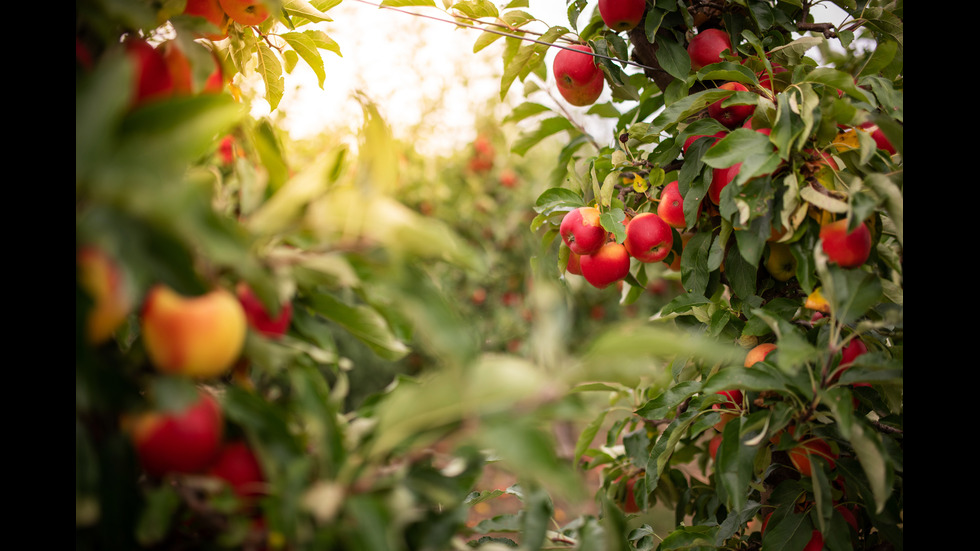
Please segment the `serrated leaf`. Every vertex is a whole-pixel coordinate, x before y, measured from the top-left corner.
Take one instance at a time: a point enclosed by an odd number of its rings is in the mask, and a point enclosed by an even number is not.
[[[261,76],[265,85],[265,98],[272,110],[276,110],[284,94],[285,87],[281,63],[275,53],[269,46],[262,42],[258,43],[258,54],[257,69]]]

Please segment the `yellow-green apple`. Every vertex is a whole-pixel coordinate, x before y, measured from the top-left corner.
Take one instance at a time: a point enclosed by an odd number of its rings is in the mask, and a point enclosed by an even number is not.
[[[155,410],[144,412],[126,421],[126,429],[131,438],[141,466],[148,475],[158,477],[170,473],[201,473],[209,466],[220,448],[224,427],[223,417],[219,403],[207,392],[201,391],[195,401],[181,411]]]
[[[713,103],[708,106],[708,112],[709,116],[728,128],[733,129],[740,125],[754,113],[755,105],[738,104],[727,106],[723,106],[723,102],[732,96],[730,95]],[[717,88],[735,92],[736,91],[742,91],[747,92],[748,88],[742,84],[737,82],[725,82]]]
[[[600,224],[600,211],[594,207],[580,207],[567,213],[563,218],[559,228],[559,232],[565,244],[574,252],[580,255],[587,255],[597,251],[606,243],[608,231]]]
[[[132,105],[136,106],[172,95],[174,90],[174,83],[166,61],[160,51],[144,40],[137,38],[129,38],[124,41],[125,50],[134,68],[134,79]]]
[[[601,17],[606,26],[615,31],[628,31],[637,26],[642,19],[646,6],[646,0],[598,0],[598,8]]]
[[[629,255],[644,263],[658,262],[664,259],[671,251],[673,243],[673,233],[670,226],[658,215],[652,212],[644,212],[631,219],[626,226],[626,232],[623,244]]]
[[[711,202],[716,205],[720,205],[720,194],[725,187],[734,180],[740,170],[742,163],[740,162],[729,167],[715,168],[712,171],[712,177],[708,192],[708,196]]]
[[[870,256],[872,241],[870,231],[864,223],[860,224],[852,231],[848,233],[848,219],[845,218],[822,226],[819,233],[822,249],[827,256],[829,261],[845,268],[855,268],[864,264]]]
[[[728,422],[741,414],[742,407],[743,395],[741,391],[737,389],[721,391],[716,393],[725,397],[725,401],[720,403],[713,404],[711,409],[718,410],[735,410],[736,413],[721,412],[721,420],[714,425],[715,429],[720,432],[724,429],[724,427]]]
[[[288,331],[293,311],[292,302],[286,301],[279,305],[278,311],[274,314],[268,310],[262,301],[245,282],[240,282],[236,287],[236,294],[242,305],[249,326],[259,333],[274,339],[278,339]]]
[[[269,10],[263,0],[219,0],[222,9],[227,14],[229,18],[243,25],[249,26],[262,24],[269,16]]]
[[[78,251],[76,257],[78,284],[88,295],[92,302],[86,316],[85,327],[87,341],[92,344],[100,344],[108,340],[133,309],[134,302],[122,270],[116,260],[101,249],[93,246],[83,246]]]
[[[229,370],[238,358],[244,345],[247,329],[246,315],[240,301],[229,291],[219,288],[199,296],[186,296],[179,294],[166,285],[158,284],[151,289],[146,296],[141,315],[142,336],[145,349],[152,364],[161,372],[184,375],[197,378],[208,378],[220,376]]]
[[[769,242],[768,247],[769,253],[766,259],[765,264],[766,269],[774,279],[784,282],[789,280],[795,277],[797,268],[797,261],[788,244],[779,242]]]
[[[629,274],[630,264],[630,256],[624,245],[613,241],[609,241],[592,254],[580,255],[580,265],[583,277],[596,288],[602,289],[625,278]]]
[[[224,443],[207,470],[207,474],[221,479],[227,482],[236,494],[242,497],[255,497],[263,494],[265,479],[261,465],[248,443],[239,440]]]
[[[812,476],[811,456],[816,456],[825,460],[828,464],[829,468],[833,469],[836,464],[837,455],[826,441],[820,438],[812,437],[804,440],[788,451],[789,458],[795,468],[804,476]]]
[[[694,70],[698,70],[708,65],[719,62],[724,60],[723,54],[726,50],[734,54],[728,33],[721,29],[711,28],[699,32],[690,40],[687,50],[691,61],[691,65]]]
[[[227,16],[220,4],[219,0],[187,0],[185,5],[184,14],[200,17],[206,20],[218,29],[214,32],[204,34],[203,36],[211,40],[220,40],[227,37]]]
[[[604,86],[604,79],[602,71],[598,67],[592,54],[592,49],[587,45],[578,44],[559,49],[554,59],[552,67],[558,90],[564,99],[570,104],[576,106],[585,106],[593,104],[601,94]]]
[[[684,206],[683,197],[679,191],[679,183],[675,180],[664,187],[661,193],[660,200],[658,204],[657,213],[669,226],[679,229],[685,229],[687,225],[684,214]],[[698,212],[700,213],[701,208],[699,204]]]
[[[744,360],[744,367],[750,367],[756,363],[765,359],[769,353],[776,349],[777,345],[773,343],[761,343],[749,350]]]

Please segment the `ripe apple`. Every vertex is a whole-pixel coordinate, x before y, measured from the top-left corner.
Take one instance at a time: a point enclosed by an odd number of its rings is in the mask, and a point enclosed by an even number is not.
[[[714,28],[701,31],[692,38],[687,48],[691,61],[691,66],[695,71],[713,63],[723,61],[723,52],[727,50],[732,54],[734,53],[729,35],[724,30]]]
[[[721,444],[723,439],[723,435],[719,433],[713,436],[709,442],[708,447],[709,454],[712,460],[716,460],[717,452]]]
[[[139,414],[127,428],[133,443],[141,466],[148,475],[156,477],[171,473],[194,473],[203,472],[213,460],[220,447],[223,431],[223,416],[218,402],[208,393],[201,391],[197,400],[181,411],[153,410]]]
[[[285,302],[280,305],[278,313],[274,316],[268,311],[265,305],[245,282],[239,282],[236,288],[236,294],[242,305],[249,326],[260,333],[276,340],[287,332],[290,324],[293,309],[291,302]]]
[[[720,194],[725,187],[734,180],[740,170],[742,163],[740,162],[728,167],[712,169],[712,179],[709,187],[708,194],[710,201],[716,205],[720,205]]]
[[[774,279],[783,282],[787,281],[795,277],[797,268],[797,261],[788,244],[779,242],[770,242],[768,246],[769,252],[765,262],[765,266],[767,270]]]
[[[776,349],[777,345],[773,343],[762,343],[749,350],[744,361],[744,367],[750,367],[756,363],[764,360],[769,353]]]
[[[692,135],[687,138],[682,146],[682,150],[685,154],[689,148],[698,138],[704,137],[707,135]],[[716,143],[727,135],[727,131],[720,131],[707,137],[715,138],[712,143]]]
[[[713,103],[708,106],[708,115],[731,130],[740,125],[754,113],[755,105],[734,105],[723,107],[722,105],[731,95],[719,100]],[[720,89],[735,91],[743,91],[747,92],[748,88],[737,82],[726,82],[719,86]]]
[[[760,86],[771,93],[774,92],[773,85],[768,73],[764,70],[756,74],[759,80]],[[771,63],[773,78],[777,74],[788,72],[788,69],[776,63]]]
[[[712,409],[716,410],[720,409],[737,410],[739,413],[730,413],[722,412],[720,421],[713,426],[719,432],[723,431],[724,427],[728,422],[741,414],[743,395],[741,391],[736,389],[717,392],[717,394],[725,396],[726,401],[712,405]]]
[[[580,262],[580,255],[574,252],[569,250],[569,254],[566,266],[566,271],[573,274],[578,275],[582,275],[581,267]]]
[[[646,0],[598,0],[598,8],[600,15],[607,27],[617,32],[630,30],[637,26],[643,17],[646,6]]]
[[[82,246],[76,256],[78,284],[90,297],[92,304],[87,314],[85,325],[86,338],[89,343],[95,345],[100,344],[108,340],[133,309],[134,301],[121,269],[115,259],[99,248],[92,246]]]
[[[658,215],[652,212],[644,212],[633,218],[626,226],[626,236],[623,244],[629,255],[645,263],[658,262],[664,259],[671,251],[673,243],[673,234],[670,226]]]
[[[229,18],[245,26],[258,25],[265,21],[269,16],[269,11],[263,0],[219,0],[220,5]]]
[[[622,506],[623,511],[627,513],[636,513],[640,511],[640,508],[637,502],[635,494],[635,487],[638,477],[630,477],[625,484],[625,495],[623,499]],[[619,482],[622,478],[622,477],[616,481]]]
[[[629,274],[630,264],[630,256],[624,245],[611,241],[605,244],[597,251],[591,254],[581,255],[580,260],[580,265],[583,277],[596,288],[602,289],[625,278]]]
[[[819,234],[823,250],[830,262],[835,263],[844,268],[855,268],[864,264],[870,256],[872,241],[870,230],[863,223],[849,233],[847,232],[848,222],[846,218],[821,226]]]
[[[187,0],[185,5],[184,14],[203,18],[218,28],[217,32],[204,34],[204,37],[213,40],[220,40],[227,37],[227,16],[220,4],[219,0]]]
[[[870,133],[878,148],[886,151],[891,155],[895,155],[897,151],[893,144],[888,139],[877,125],[870,121],[861,124],[860,128]]]
[[[223,444],[207,470],[208,474],[224,480],[230,485],[237,495],[244,497],[254,497],[262,494],[265,481],[261,465],[250,447],[246,442],[237,440]]]
[[[671,227],[679,229],[685,229],[687,225],[684,214],[683,196],[679,193],[679,183],[675,180],[664,187],[661,193],[660,200],[657,210],[657,214]],[[701,209],[699,205],[699,214]]]
[[[827,461],[830,469],[835,468],[837,455],[826,441],[820,438],[808,438],[795,447],[790,449],[788,453],[793,466],[804,476],[812,476],[812,468],[810,460],[811,455],[818,456]]]
[[[514,170],[510,169],[505,169],[500,172],[499,178],[499,182],[503,187],[511,189],[516,187],[518,183],[518,175]]]
[[[183,296],[163,284],[158,284],[148,292],[141,314],[142,334],[145,348],[152,364],[161,372],[179,374],[200,378],[218,377],[229,370],[238,358],[244,345],[247,329],[246,315],[240,301],[229,291],[219,288],[203,295],[192,297]]]
[[[842,376],[844,372],[851,367],[856,358],[868,352],[868,348],[860,338],[854,338],[845,345],[841,351],[841,359],[836,372],[831,376],[830,381],[835,383]]]
[[[124,43],[125,50],[134,67],[134,84],[132,105],[136,106],[170,96],[174,90],[174,83],[166,61],[161,53],[146,41],[138,38],[127,38]]]
[[[170,40],[158,46],[158,48],[167,65],[172,80],[174,93],[179,94],[191,94],[193,90],[192,68],[189,60],[179,46],[176,40]]]
[[[592,55],[592,49],[587,45],[573,45],[567,49],[563,48],[559,50],[554,59],[552,68],[559,92],[566,101],[575,106],[584,106],[593,104],[599,98],[604,86],[604,78]]]
[[[594,207],[580,207],[567,213],[562,220],[559,227],[559,232],[566,245],[574,252],[580,255],[586,255],[596,252],[605,244],[608,232],[600,223],[600,211]]]

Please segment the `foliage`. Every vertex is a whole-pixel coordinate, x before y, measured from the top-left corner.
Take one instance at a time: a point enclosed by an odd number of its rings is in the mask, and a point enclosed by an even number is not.
[[[76,250],[97,247],[115,262],[130,306],[109,339],[93,342],[87,323],[100,298],[76,269],[76,548],[323,549],[540,549],[801,548],[817,529],[830,549],[902,548],[903,499],[902,4],[839,5],[851,15],[843,29],[828,29],[808,19],[809,2],[649,2],[644,22],[628,34],[611,33],[584,0],[567,1],[568,24],[533,32],[537,20],[520,0],[503,7],[481,0],[445,4],[445,15],[476,28],[475,51],[502,42],[502,99],[520,82],[525,99],[504,121],[483,121],[473,148],[440,158],[423,158],[393,136],[374,104],[361,97],[364,121],[355,147],[327,139],[315,144],[294,144],[269,120],[250,117],[249,103],[258,98],[277,108],[288,73],[302,61],[325,83],[322,56],[341,49],[321,28],[337,1],[269,0],[270,18],[255,26],[223,19],[218,28],[184,12],[185,1],[76,2]],[[219,377],[198,379],[159,370],[147,357],[142,320],[148,290],[162,282],[189,296],[247,283],[270,311],[294,309],[287,334],[273,337],[250,328],[238,361]],[[144,412],[179,410],[197,388],[219,400],[226,440],[244,439],[257,454],[264,478],[259,496],[241,496],[208,472],[174,472],[158,477],[142,473],[130,421]],[[622,242],[627,215],[656,210],[662,188],[677,179],[691,223],[673,236],[680,269],[636,262],[620,286],[598,291],[565,269],[567,255],[556,230],[563,214],[578,205],[595,204],[610,235]],[[587,41],[597,53],[609,90],[602,103],[577,111],[538,98],[548,90],[548,55],[563,44]],[[179,46],[191,64],[191,91],[137,103],[127,38]],[[868,262],[852,270],[829,263],[818,235],[822,222],[836,218],[869,223],[875,244]],[[755,128],[737,128],[713,145],[701,138],[683,152],[684,140],[722,130],[703,111],[726,94],[716,88],[723,81],[741,81],[751,90],[732,99],[755,105]],[[693,29],[721,26],[731,34],[739,56],[692,72],[685,48]],[[835,462],[812,456],[813,476],[801,476],[790,452],[804,435],[830,442]],[[776,241],[789,245],[797,265],[792,279],[777,280],[764,267]],[[743,166],[716,206],[704,200],[714,168]],[[741,389],[740,413],[721,428],[718,391]],[[890,156],[859,125],[875,123],[898,150]],[[746,370],[745,351],[763,341],[777,350]],[[604,119],[614,131],[607,137],[589,135],[584,118]],[[842,349],[859,339],[870,351],[842,366]],[[431,1],[384,1],[386,7],[440,10]],[[216,59],[223,70],[220,92],[205,90]],[[256,74],[264,84],[260,99],[240,86]],[[506,473],[509,485],[489,488],[484,481],[491,473]],[[629,479],[640,512],[623,512]],[[722,436],[715,456],[708,449],[714,434]],[[814,154],[831,153],[836,169]]]

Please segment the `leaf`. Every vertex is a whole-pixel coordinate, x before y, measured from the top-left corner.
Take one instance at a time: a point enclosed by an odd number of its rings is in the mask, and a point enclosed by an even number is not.
[[[341,0],[334,0],[326,7],[318,9],[309,2],[305,0],[281,0],[282,7],[289,15],[301,17],[312,22],[329,22],[333,20],[320,9],[328,9],[339,4]]]
[[[511,148],[512,152],[518,155],[524,155],[532,147],[548,137],[563,131],[578,132],[570,121],[564,117],[557,116],[542,120],[536,129],[522,133],[514,143]]]
[[[433,0],[383,0],[380,6],[387,7],[436,7],[436,6]]]
[[[258,54],[257,68],[265,84],[266,89],[265,97],[272,110],[276,110],[284,94],[284,81],[282,67],[278,58],[272,49],[262,41],[258,45]]]
[[[318,77],[318,84],[322,90],[325,77],[323,61],[319,53],[315,36],[318,31],[307,31],[302,33],[294,32],[284,33],[280,35],[292,48],[310,67]]]
[[[314,312],[338,324],[364,343],[380,357],[389,360],[396,360],[402,358],[409,352],[409,348],[402,342],[396,338],[385,319],[374,309],[365,305],[353,305],[344,303],[332,295],[321,293],[309,297],[309,305]]]

